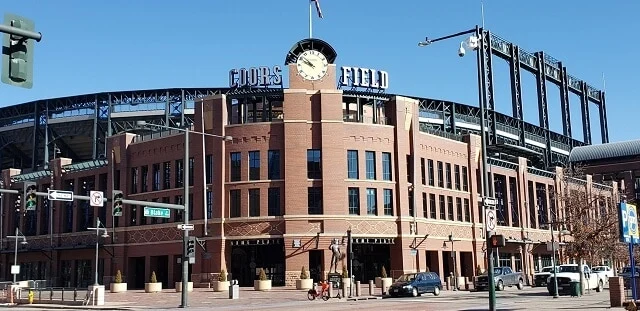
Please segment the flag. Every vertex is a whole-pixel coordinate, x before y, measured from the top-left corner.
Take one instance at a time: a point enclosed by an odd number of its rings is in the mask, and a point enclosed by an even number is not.
[[[316,7],[319,18],[323,18],[323,15],[320,7],[319,0],[309,0],[315,3],[315,7]]]

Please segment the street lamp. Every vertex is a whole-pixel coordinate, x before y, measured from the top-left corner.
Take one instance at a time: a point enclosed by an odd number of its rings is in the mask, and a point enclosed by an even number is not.
[[[453,264],[453,278],[454,276],[453,283],[453,291],[457,291],[458,290],[457,281],[457,268],[455,256],[454,242],[457,241],[461,241],[459,240],[455,240],[454,241],[452,233],[448,236],[448,240],[443,241],[442,249],[447,249],[447,244],[445,243],[450,242],[451,244],[451,256]]]
[[[435,42],[466,35],[471,35],[468,39],[461,42],[458,54],[462,58],[466,52],[464,48],[465,44],[470,49],[478,51],[476,54],[478,82],[477,81],[478,91],[478,103],[480,111],[481,152],[482,162],[481,168],[482,194],[482,203],[484,207],[494,209],[495,206],[485,205],[485,198],[489,197],[490,193],[490,185],[488,180],[487,159],[487,150],[485,116],[486,95],[484,75],[485,70],[484,65],[484,39],[482,41],[483,29],[476,25],[475,28],[434,39],[425,38],[425,40],[418,43],[419,47],[427,46]],[[494,273],[493,269],[494,265],[493,260],[493,248],[489,248],[487,252],[489,289],[489,311],[496,311],[496,299]],[[492,232],[487,227],[486,235],[486,239],[489,239]]]
[[[100,236],[104,238],[110,237],[109,236],[107,230],[101,222],[99,218],[96,218],[96,227],[89,227],[86,229],[91,230],[95,230],[96,232],[95,255],[95,277],[94,286],[98,286],[99,285],[98,278],[99,250],[99,238]],[[102,232],[102,235],[100,235],[100,232]]]
[[[555,236],[553,226],[560,224],[564,225],[564,221],[555,221],[546,223],[549,225],[551,234],[552,254],[553,277],[554,281],[554,294],[553,298],[559,298],[557,278],[556,249]],[[567,235],[571,233],[563,227],[563,228],[558,232],[562,235]]]
[[[190,211],[189,210],[189,140],[189,135],[191,132],[189,127],[181,128],[177,128],[169,126],[150,123],[143,121],[137,121],[137,126],[149,126],[173,130],[182,131],[185,133],[184,162],[183,166],[184,172],[184,182],[183,180],[184,188],[184,213],[183,211],[184,219],[183,223],[186,225],[189,224]],[[180,308],[184,308],[188,307],[188,270],[189,264],[187,256],[188,253],[187,246],[189,238],[189,231],[183,229],[183,245],[182,268],[182,278],[181,303]],[[197,134],[219,138],[223,139],[225,141],[232,141],[232,136],[223,136],[201,132],[192,132]]]
[[[27,243],[25,235],[21,233],[18,227],[16,227],[15,231],[15,235],[11,236],[7,236],[7,238],[11,238],[15,239],[14,260],[14,266],[16,266],[19,268],[19,266],[17,262],[18,246],[18,241],[19,239],[23,240],[19,243],[22,245],[26,245]],[[18,283],[17,282],[17,275],[19,274],[19,270],[15,272],[13,267],[12,267],[13,281],[14,284]]]

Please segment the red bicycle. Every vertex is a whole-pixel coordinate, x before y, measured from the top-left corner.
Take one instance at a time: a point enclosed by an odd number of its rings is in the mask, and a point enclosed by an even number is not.
[[[322,300],[327,301],[330,297],[328,284],[324,283],[323,283],[319,292],[314,288],[308,290],[307,296],[308,300],[314,300],[318,297],[321,297]]]

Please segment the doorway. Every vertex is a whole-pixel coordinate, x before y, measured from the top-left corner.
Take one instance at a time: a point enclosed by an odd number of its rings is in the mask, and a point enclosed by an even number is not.
[[[144,288],[144,283],[146,282],[145,271],[145,257],[129,257],[128,273],[127,280],[128,285],[132,287],[132,289],[140,289]]]

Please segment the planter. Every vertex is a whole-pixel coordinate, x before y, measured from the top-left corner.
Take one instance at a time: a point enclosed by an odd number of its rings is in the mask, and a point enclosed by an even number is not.
[[[349,278],[342,278],[342,283],[345,289],[346,288],[350,288],[351,286],[351,279]]]
[[[382,291],[386,293],[387,292],[389,287],[392,285],[394,279],[386,277],[388,278],[381,278],[381,285]]]
[[[382,284],[381,277],[375,277],[374,282],[375,280],[375,287],[380,288],[382,287]]]
[[[162,284],[161,282],[157,282],[155,283],[145,283],[145,292],[148,293],[152,293],[161,292],[162,290]]]
[[[267,291],[271,290],[272,284],[271,280],[255,280],[254,283],[254,290],[259,291]]]
[[[213,290],[216,292],[229,291],[230,281],[214,281],[213,284]]]
[[[126,292],[127,290],[127,283],[110,283],[110,292],[113,293],[119,293]]]
[[[182,290],[182,282],[175,282],[175,291],[177,292],[181,292]],[[193,282],[188,282],[188,292],[192,292],[193,290]]]
[[[301,290],[305,290],[313,288],[313,279],[299,279],[297,280],[296,281],[296,289]]]

